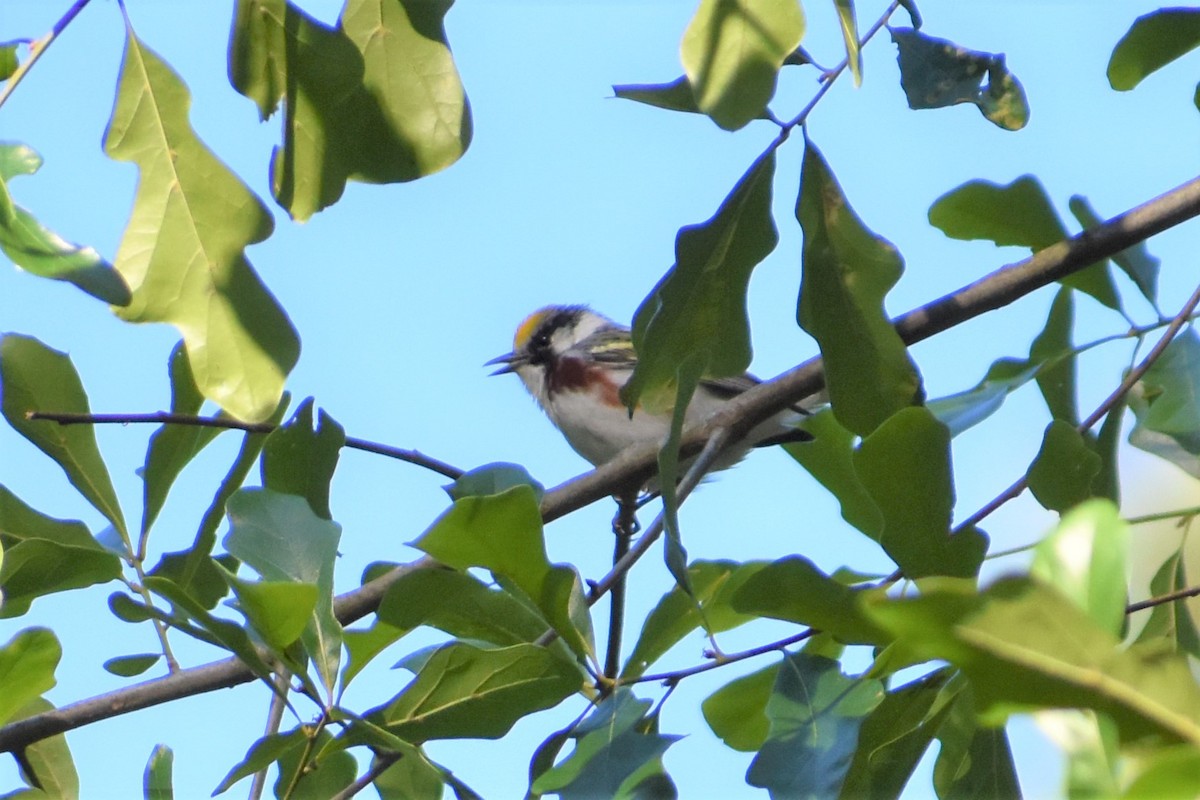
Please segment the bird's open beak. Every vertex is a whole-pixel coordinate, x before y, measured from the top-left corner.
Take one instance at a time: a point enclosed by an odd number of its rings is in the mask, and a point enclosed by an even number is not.
[[[523,362],[516,353],[510,352],[485,362],[484,367],[500,364],[504,365],[490,374],[493,376],[515,372],[517,367]]]

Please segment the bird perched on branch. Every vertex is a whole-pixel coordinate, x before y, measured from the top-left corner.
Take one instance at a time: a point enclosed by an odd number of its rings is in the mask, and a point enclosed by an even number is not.
[[[639,405],[631,415],[621,400],[620,391],[629,379],[638,360],[629,329],[582,305],[544,307],[527,317],[516,329],[512,351],[486,363],[503,365],[492,374],[516,373],[574,450],[594,465],[602,465],[631,445],[662,445],[670,430],[672,408],[650,412]],[[736,464],[751,448],[810,440],[812,435],[794,426],[808,412],[798,404],[773,416],[753,428],[745,438],[730,445],[713,466],[722,470]],[[726,402],[760,383],[751,375],[701,380],[686,411],[685,427],[697,424],[721,409]]]

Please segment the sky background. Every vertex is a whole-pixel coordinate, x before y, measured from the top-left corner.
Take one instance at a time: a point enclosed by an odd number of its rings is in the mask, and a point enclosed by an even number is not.
[[[440,174],[404,186],[349,186],[341,202],[300,226],[274,205],[276,233],[247,255],[299,329],[304,351],[288,385],[295,398],[311,396],[354,436],[420,450],[465,469],[498,460],[519,462],[549,487],[586,470],[512,377],[491,378],[482,363],[510,348],[512,330],[527,313],[545,304],[583,302],[625,323],[672,261],[676,230],[707,219],[777,130],[764,121],[731,135],[699,115],[675,114],[612,98],[611,84],[670,81],[680,74],[679,41],[695,6],[689,2],[533,2],[461,0],[447,16],[448,36],[474,112],[475,140],[462,161]],[[1111,48],[1150,2],[960,2],[922,1],[927,32],[977,50],[1002,52],[1027,92],[1033,116],[1018,134],[996,129],[971,107],[909,112],[899,86],[894,47],[883,34],[865,48],[865,85],[841,79],[811,117],[809,129],[863,222],[899,247],[908,270],[886,301],[893,315],[922,304],[1027,255],[1018,249],[949,240],[926,221],[931,202],[963,181],[1037,175],[1066,219],[1068,197],[1080,193],[1108,217],[1183,183],[1200,171],[1194,91],[1199,60],[1189,55],[1127,94],[1110,90],[1104,72]],[[28,143],[45,157],[43,170],[9,185],[16,201],[63,236],[114,258],[131,205],[137,170],[105,158],[100,145],[111,107],[125,32],[115,0],[95,0],[59,39],[0,111],[0,139]],[[770,559],[801,552],[823,568],[889,572],[892,565],[874,544],[844,524],[832,499],[781,450],[757,453],[695,494],[681,512],[685,541],[692,558]],[[139,797],[144,762],[159,741],[175,749],[176,797],[205,797],[261,732],[268,698],[259,686],[245,686],[109,720],[68,735],[86,797]],[[152,411],[170,404],[165,364],[177,336],[170,326],[128,326],[72,286],[43,280],[0,266],[0,330],[30,334],[71,355],[97,412]],[[233,4],[194,0],[128,0],[136,32],[186,80],[193,95],[192,124],[206,144],[270,204],[266,164],[279,131],[226,81],[226,49]],[[407,547],[447,505],[439,477],[410,465],[345,451],[330,497],[334,517],[343,527],[336,590],[348,591],[373,559],[407,561],[419,554]],[[0,642],[33,623],[53,627],[66,650],[50,700],[60,705],[125,685],[100,667],[109,657],[155,650],[151,627],[121,624],[105,608],[112,585],[38,600],[25,617],[0,621]],[[793,215],[802,151],[798,135],[781,150],[774,190],[780,245],[754,272],[749,299],[757,374],[768,378],[816,354],[815,344],[794,324],[801,237]],[[664,758],[683,798],[766,796],[743,782],[750,757],[721,746],[699,716],[699,701],[735,677],[768,664],[764,657],[686,680],[665,707],[663,732],[687,735]],[[1053,290],[1044,291],[912,348],[931,398],[972,387],[995,357],[1023,357],[1045,318]],[[954,441],[959,520],[1023,474],[1039,446],[1047,412],[1032,385],[1016,393],[991,420]],[[487,797],[520,797],[533,748],[583,708],[577,698],[520,723],[504,741],[433,743],[429,754]],[[102,527],[99,517],[69,486],[56,466],[8,428],[0,428],[0,482],[42,512]],[[239,442],[226,433],[184,472],[155,528],[155,552],[185,548]],[[612,503],[601,502],[547,527],[549,555],[596,579],[608,569]],[[1126,447],[1124,511],[1131,514],[1196,502],[1197,486],[1171,466]],[[127,515],[136,519],[148,427],[109,427],[97,433]],[[1179,308],[1195,282],[1195,222],[1153,239],[1149,249],[1163,260],[1160,295],[1167,314]],[[1009,725],[1026,796],[1056,796],[1062,767],[1029,718]],[[409,680],[389,664],[434,637],[416,633],[373,664],[344,698],[352,709],[382,703]],[[1081,358],[1081,410],[1090,411],[1113,387],[1131,358],[1132,343],[1118,343]],[[70,4],[65,0],[5,0],[0,6],[0,40],[43,35]],[[1054,520],[1026,497],[987,521],[995,550],[1035,541]],[[842,57],[832,3],[809,0],[806,45],[823,64]],[[656,552],[630,578],[630,626],[671,586]],[[791,118],[817,88],[813,69],[787,69],[772,108]],[[1179,538],[1168,529],[1137,529],[1137,586]],[[1121,317],[1080,298],[1077,343],[1125,330]],[[727,653],[764,642],[793,630],[767,623],[720,636]],[[705,643],[699,635],[685,639],[655,671],[697,664]],[[177,653],[190,666],[221,655],[176,636]],[[341,2],[304,0],[302,8],[333,23]],[[928,758],[907,797],[930,797]],[[18,786],[11,761],[0,761],[0,793]],[[865,29],[886,3],[859,2],[860,26]],[[986,565],[990,577],[1027,563],[1018,556]],[[1122,291],[1139,323],[1154,316],[1130,291]],[[660,689],[644,685],[638,695],[657,700]]]

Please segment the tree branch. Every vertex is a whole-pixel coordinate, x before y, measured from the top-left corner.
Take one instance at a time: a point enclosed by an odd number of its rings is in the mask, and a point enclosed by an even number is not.
[[[1126,606],[1126,614],[1132,613],[1149,608],[1184,599],[1200,595],[1200,586],[1192,586],[1163,595],[1132,603]]]
[[[1200,178],[1196,178],[1106,222],[1045,249],[896,319],[895,326],[906,344],[921,341],[989,311],[996,310],[1044,286],[1117,253],[1200,214]],[[684,434],[684,453],[697,452],[715,428],[730,427],[735,439],[761,421],[819,391],[824,384],[821,358],[813,358],[731,400],[721,411]],[[658,450],[654,447],[630,448],[601,467],[572,479],[548,492],[542,502],[543,519],[550,522],[613,493],[615,488],[653,475]]]
[[[255,676],[237,657],[231,657],[93,697],[11,723],[0,728],[0,752],[17,752],[37,741],[95,722],[145,708],[224,688],[228,688],[255,680]],[[409,564],[399,566],[388,573],[335,599],[334,613],[341,624],[347,625],[375,611],[388,588],[401,578],[417,570],[440,566],[433,559],[423,558]]]
[[[982,314],[1002,307],[1033,291],[1200,214],[1200,181],[1199,177],[1102,224],[997,271],[953,293],[895,319],[896,328],[906,343],[913,344]],[[18,751],[34,742],[87,724],[146,707],[251,681],[254,675],[232,657],[85,700],[0,727],[0,752]],[[717,429],[726,428],[733,439],[768,417],[819,391],[823,385],[822,361],[816,357],[740,395],[703,423],[684,433],[684,456],[698,452]],[[620,488],[650,477],[656,467],[657,447],[631,448],[603,466],[556,487],[544,497],[541,508],[544,521],[552,521],[611,494]],[[432,559],[424,558],[399,568],[337,598],[337,616],[345,625],[375,611],[387,587],[410,571],[437,565]],[[652,526],[622,561],[630,566],[661,532]],[[597,584],[597,597],[609,588],[617,573],[629,567],[617,568]]]

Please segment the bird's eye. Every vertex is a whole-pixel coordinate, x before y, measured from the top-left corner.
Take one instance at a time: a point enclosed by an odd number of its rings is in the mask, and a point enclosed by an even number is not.
[[[533,350],[538,351],[548,349],[550,345],[550,337],[549,333],[545,331],[541,331],[536,334],[531,341],[531,346]]]

